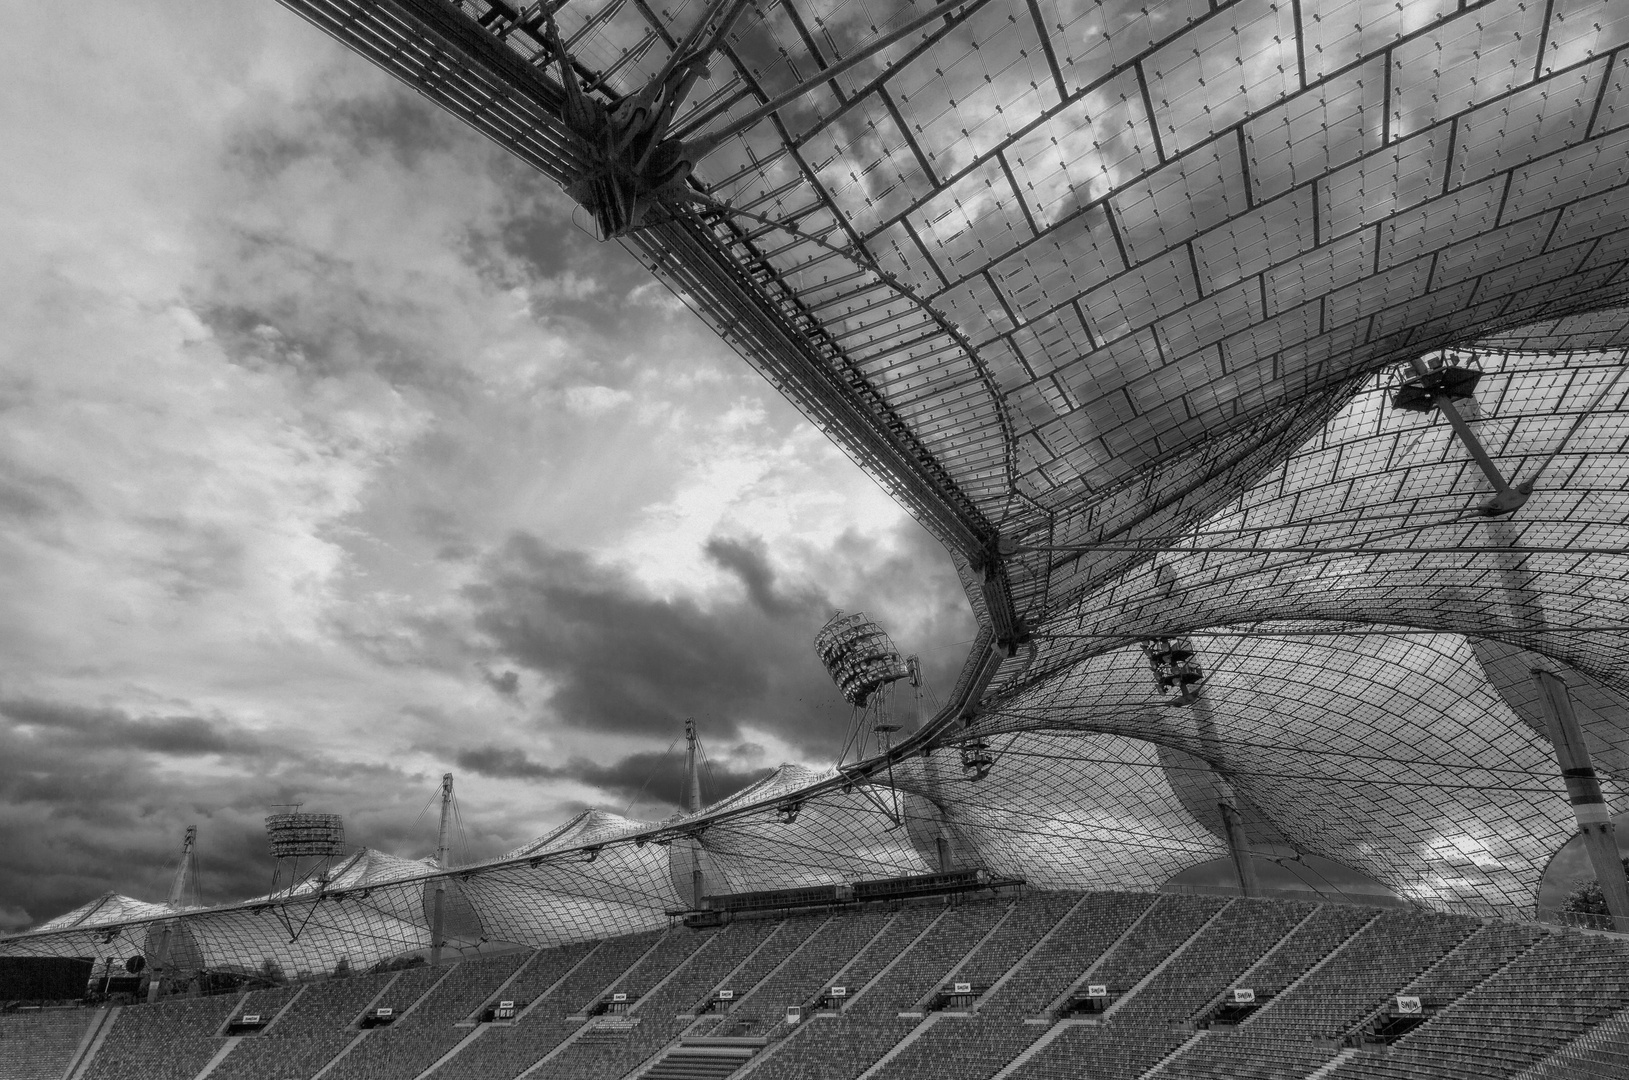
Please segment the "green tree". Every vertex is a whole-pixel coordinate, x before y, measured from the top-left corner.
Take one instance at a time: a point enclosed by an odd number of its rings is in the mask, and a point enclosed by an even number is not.
[[[1581,883],[1570,891],[1560,907],[1562,911],[1593,915],[1609,915],[1603,892],[1598,880],[1592,879]],[[1629,873],[1629,859],[1623,859],[1625,870]]]

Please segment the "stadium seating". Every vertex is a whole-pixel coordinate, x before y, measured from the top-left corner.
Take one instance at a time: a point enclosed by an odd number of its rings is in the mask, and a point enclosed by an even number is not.
[[[175,999],[154,1004],[124,1007],[114,1019],[113,1026],[84,1075],[85,1080],[192,1080],[217,1052],[221,1044],[216,1035],[240,1000],[239,994],[212,997]]]
[[[1465,940],[1479,926],[1473,919],[1423,912],[1387,912],[1375,919],[1334,952],[1319,969],[1245,1022],[1244,1027],[1255,1035],[1270,1032],[1286,1037],[1340,1038],[1397,993],[1416,975]]]
[[[1151,981],[1114,1013],[1118,1022],[1178,1022],[1192,1019],[1206,1004],[1231,986],[1258,960],[1314,909],[1310,904],[1240,899],[1229,905],[1203,932]]]
[[[675,1040],[689,1027],[691,1021],[678,1019],[681,1010],[706,993],[762,943],[774,925],[757,921],[734,924],[722,930],[697,932],[679,927],[619,986],[638,998],[628,1015],[638,1022],[630,1028],[603,1033],[595,1032],[577,1042],[537,1072],[538,1080],[617,1080]]]
[[[744,1000],[747,993],[796,952],[817,931],[827,922],[827,915],[815,916],[806,915],[787,919],[777,924],[770,939],[735,972],[728,977],[729,985],[718,988],[732,990],[737,1001]],[[699,1010],[708,1003],[698,1000],[693,1006]],[[703,1024],[709,1031],[715,1024]],[[721,1014],[719,1022],[725,1021]]]
[[[899,961],[852,1003],[847,1011],[858,1017],[889,1018],[916,1005],[941,985],[945,976],[965,958],[994,927],[1008,909],[1008,903],[981,902],[958,906],[946,911],[927,936],[906,951]]]
[[[807,1004],[818,995],[892,919],[893,913],[879,906],[828,919],[788,961],[740,1000],[724,1022],[716,1026],[713,1033],[720,1035],[778,1035],[784,1033],[783,1019],[786,1006]]]
[[[1013,905],[1011,913],[955,974],[956,981],[967,981],[982,991],[999,980],[1080,902],[1079,894],[1040,893],[1023,899]]]
[[[1105,956],[1088,981],[1106,985],[1112,998],[1130,991],[1139,981],[1218,913],[1229,902],[1218,897],[1162,896],[1143,920]]]
[[[1281,1077],[1303,1078],[1336,1056],[1339,1046],[1329,1043],[1316,1043],[1306,1038],[1264,1036],[1242,1031],[1235,1033],[1211,1031],[1194,1040],[1161,1069],[1161,1080],[1276,1080]]]
[[[1091,1080],[1134,1080],[1193,1036],[1190,1030],[1132,1024],[1080,1024],[1067,1028],[1013,1073],[1012,1080],[1081,1080],[1083,1061],[1091,1062]]]
[[[77,1008],[29,1009],[0,1015],[0,1080],[61,1080],[95,1013],[90,1010]]]
[[[1090,893],[1057,925],[1046,947],[1028,958],[1005,984],[978,1004],[980,1014],[1015,1020],[1038,1014],[1073,984],[1157,899],[1149,894]]]
[[[480,1008],[503,981],[531,954],[514,953],[464,961],[448,969],[438,969],[420,977],[418,970],[403,973],[403,980],[441,976],[392,1026],[373,1029],[327,1073],[328,1080],[401,1080],[418,1076],[470,1034],[473,1029],[453,1026]],[[386,994],[395,995],[395,985]]]
[[[859,1018],[840,1015],[805,1019],[795,1033],[772,1051],[770,1057],[751,1074],[753,1080],[851,1080],[867,1069],[911,1032],[918,1022],[910,1019]]]
[[[644,933],[601,942],[585,955],[578,946],[543,951],[516,980],[516,1001],[527,987],[540,996],[508,1027],[491,1026],[433,1074],[436,1080],[506,1080],[533,1066],[584,1026],[583,1010],[592,1006],[632,966],[658,943],[659,933]],[[528,972],[535,969],[534,981],[528,981]]]
[[[1259,1000],[1275,996],[1381,913],[1372,908],[1324,904],[1291,933],[1246,978],[1250,988],[1255,990]]]
[[[513,1080],[634,1080],[645,1071],[672,1080],[856,1080],[988,1080],[1006,1069],[1011,1080],[1137,1080],[1158,1064],[1148,1080],[1301,1080],[1322,1069],[1321,1080],[1572,1080],[1629,1076],[1629,943],[1610,937],[1415,911],[1179,895],[1034,893],[1020,897],[878,903],[781,919],[756,916],[701,930],[680,926],[598,942],[480,957],[453,964],[124,1007],[112,1013],[103,1040],[75,1080],[194,1080],[211,1061],[214,1080],[397,1080]],[[60,1080],[97,1011],[65,1009],[0,1017],[0,1080]],[[1386,1048],[1364,1043],[1400,993],[1426,1002],[1425,1022]],[[1228,989],[1253,987],[1264,1003],[1235,1029],[1194,1030]],[[1106,1014],[1060,1020],[1047,1012],[1085,983],[1107,983],[1119,997]],[[834,983],[850,989],[842,1007],[784,1023],[787,1005],[811,1006]],[[953,1013],[933,1014],[951,980],[975,984]],[[249,1012],[272,1021],[263,1030],[225,1038],[226,1024]],[[391,1006],[399,1015],[391,1026],[358,1030],[369,1005]],[[726,985],[739,995],[732,1012],[694,1014]],[[478,1023],[500,997],[517,1002],[516,1019]],[[593,1016],[614,989],[633,999],[613,1016]]]
[[[1629,1010],[1624,1010],[1541,1062],[1522,1080],[1598,1080],[1603,1077],[1629,1077]]]

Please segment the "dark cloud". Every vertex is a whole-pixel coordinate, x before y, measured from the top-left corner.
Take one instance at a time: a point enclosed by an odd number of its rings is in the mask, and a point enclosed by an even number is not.
[[[734,741],[745,726],[773,732],[817,758],[833,755],[847,732],[851,714],[824,673],[812,646],[813,637],[835,608],[866,608],[886,624],[888,608],[921,610],[925,597],[938,638],[971,631],[971,621],[944,554],[929,541],[913,544],[903,554],[884,558],[857,540],[829,557],[850,571],[841,597],[818,589],[785,590],[756,542],[716,539],[706,546],[707,557],[741,581],[744,598],[717,598],[705,605],[690,599],[653,597],[624,573],[597,565],[580,553],[557,550],[528,535],[517,535],[487,563],[482,580],[466,591],[476,608],[475,623],[515,665],[541,673],[552,692],[550,711],[566,724],[603,733],[658,735],[677,733],[686,717],[698,719],[705,737]],[[948,687],[962,658],[960,648],[923,654],[931,686]]]
[[[613,810],[624,806],[680,808],[683,804],[686,781],[683,756],[676,753],[648,752],[632,754],[606,766],[576,757],[563,766],[546,765],[513,748],[486,746],[463,750],[455,757],[459,768],[494,778],[545,781],[572,780],[603,790],[614,799]],[[722,764],[708,763],[702,774],[703,801],[713,802],[733,794],[769,775],[774,770],[766,768],[738,770]]]
[[[186,826],[199,826],[199,861],[205,902],[230,902],[266,891],[274,866],[266,852],[263,819],[273,805],[293,803],[345,816],[349,842],[407,855],[426,855],[434,845],[433,816],[418,816],[438,778],[406,773],[385,760],[351,761],[298,742],[250,732],[226,718],[183,715],[134,716],[121,710],[34,699],[0,700],[0,852],[0,923],[31,923],[55,916],[111,890],[154,901],[166,895]],[[495,856],[533,824],[489,819],[472,806],[465,812],[466,844],[457,854],[463,862]]]
[[[182,757],[210,755],[260,756],[268,750],[258,739],[222,721],[190,716],[136,718],[113,709],[90,709],[77,706],[29,700],[0,701],[0,715],[19,725],[53,735],[70,737],[74,746],[84,751],[104,749],[133,750]]]

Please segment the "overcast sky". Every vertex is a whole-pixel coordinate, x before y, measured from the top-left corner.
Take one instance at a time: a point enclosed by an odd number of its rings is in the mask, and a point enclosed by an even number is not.
[[[350,840],[410,856],[432,849],[432,814],[418,816],[443,769],[456,772],[471,858],[496,854],[591,804],[633,813],[656,818],[672,811],[674,767],[660,762],[687,714],[697,717],[717,768],[718,796],[782,760],[829,764],[849,714],[815,661],[810,639],[834,608],[869,610],[923,661],[943,697],[975,628],[944,551],[618,247],[585,236],[559,191],[269,0],[97,2],[76,6],[72,32],[50,5],[13,5],[0,44],[0,615],[0,930],[29,925],[110,889],[161,899],[185,825],[198,824],[205,901],[242,898],[270,883],[259,819],[277,802],[345,814]]]

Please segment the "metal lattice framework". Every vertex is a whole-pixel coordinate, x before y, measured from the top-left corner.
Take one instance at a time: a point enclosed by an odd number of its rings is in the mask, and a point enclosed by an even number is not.
[[[544,943],[648,927],[689,897],[696,868],[717,888],[752,889],[923,871],[945,855],[1046,884],[1147,887],[1227,850],[1217,798],[1235,800],[1252,844],[1342,860],[1427,906],[1517,916],[1530,913],[1544,865],[1573,828],[1527,669],[1539,663],[1564,672],[1610,795],[1629,766],[1626,584],[1629,453],[1629,7],[1597,0],[1390,3],[1377,0],[1027,0],[695,0],[659,8],[643,0],[283,0],[289,7],[569,190],[666,284],[945,543],[982,628],[947,706],[883,755],[824,774],[789,768],[721,804],[660,824],[589,813],[498,861],[453,872],[464,936]],[[355,962],[423,946],[425,873],[182,916],[212,964],[252,964],[278,950],[286,969],[316,926]],[[1515,514],[1480,515],[1489,485],[1439,415],[1390,408],[1395,371],[1439,350],[1474,350],[1482,371],[1469,424],[1500,471],[1535,490]],[[1185,634],[1206,676],[1195,701],[1162,705],[1137,642]],[[682,97],[663,131],[660,186],[626,172],[617,123]],[[74,954],[102,930],[54,927],[3,947]]]

